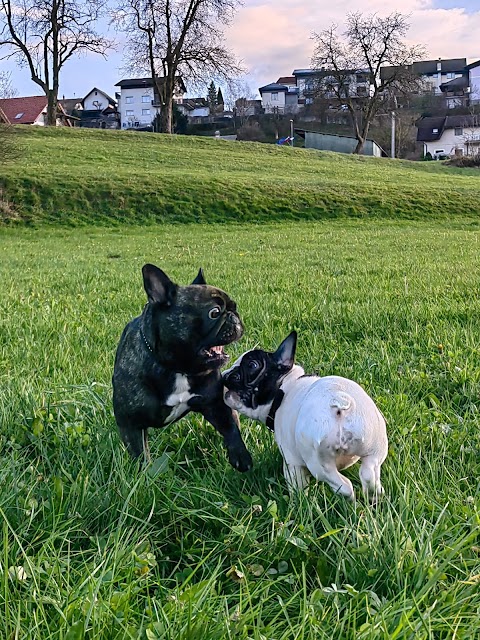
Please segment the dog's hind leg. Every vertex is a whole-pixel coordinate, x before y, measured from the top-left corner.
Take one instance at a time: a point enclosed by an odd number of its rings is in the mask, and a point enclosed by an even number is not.
[[[367,498],[373,500],[384,492],[383,488],[380,481],[380,467],[381,463],[377,456],[367,456],[362,459],[359,473],[363,491]]]
[[[316,480],[325,482],[331,487],[334,492],[343,496],[352,501],[356,500],[352,484],[348,478],[340,474],[336,466],[335,461],[322,461],[315,457],[310,459],[307,464],[308,469],[315,478]]]
[[[284,461],[283,469],[285,478],[288,486],[289,492],[292,493],[296,490],[302,490],[308,484],[309,478],[309,474],[307,469],[305,466],[301,465],[288,464],[288,463]]]

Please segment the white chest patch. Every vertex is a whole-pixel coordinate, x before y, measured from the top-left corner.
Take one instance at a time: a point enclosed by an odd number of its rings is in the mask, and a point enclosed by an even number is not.
[[[172,407],[172,410],[166,419],[164,424],[169,424],[176,420],[189,410],[188,401],[195,395],[190,392],[190,390],[187,377],[180,374],[176,374],[175,386],[171,394],[167,398],[165,402],[167,406]]]

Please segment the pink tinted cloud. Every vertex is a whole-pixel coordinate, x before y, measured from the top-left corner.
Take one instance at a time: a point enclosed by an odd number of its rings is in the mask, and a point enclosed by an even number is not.
[[[249,71],[248,80],[254,88],[276,81],[281,75],[290,75],[293,69],[309,67],[314,46],[311,36],[314,31],[319,31],[335,23],[341,28],[345,23],[346,14],[356,10],[365,14],[376,13],[383,15],[396,11],[409,15],[411,26],[407,40],[412,44],[421,44],[425,46],[429,58],[454,57],[480,58],[480,42],[477,37],[480,32],[480,11],[468,15],[465,9],[460,8],[446,10],[433,8],[433,0],[405,0],[401,2],[387,3],[383,0],[358,0],[355,4],[350,0],[337,0],[330,6],[310,0],[277,0],[273,2],[246,0],[226,34],[227,43],[244,62]]]

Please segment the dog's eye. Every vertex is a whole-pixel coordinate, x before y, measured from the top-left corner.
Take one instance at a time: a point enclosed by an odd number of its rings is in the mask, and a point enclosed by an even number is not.
[[[248,364],[249,369],[254,370],[258,369],[259,365],[257,361],[251,360]]]
[[[211,309],[210,308],[209,315],[208,313],[210,319],[216,319],[220,316],[221,312],[221,311],[220,307],[216,306]]]

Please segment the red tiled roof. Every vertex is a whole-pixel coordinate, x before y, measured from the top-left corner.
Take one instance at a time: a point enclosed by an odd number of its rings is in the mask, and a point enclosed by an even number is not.
[[[288,76],[290,77],[281,77],[277,80],[277,84],[296,85],[296,78],[292,76]]]
[[[11,124],[32,124],[47,105],[47,100],[45,96],[31,96],[29,97],[20,97],[4,99],[0,99],[0,107],[7,117]],[[21,117],[17,118],[16,117],[19,113],[23,114]]]

